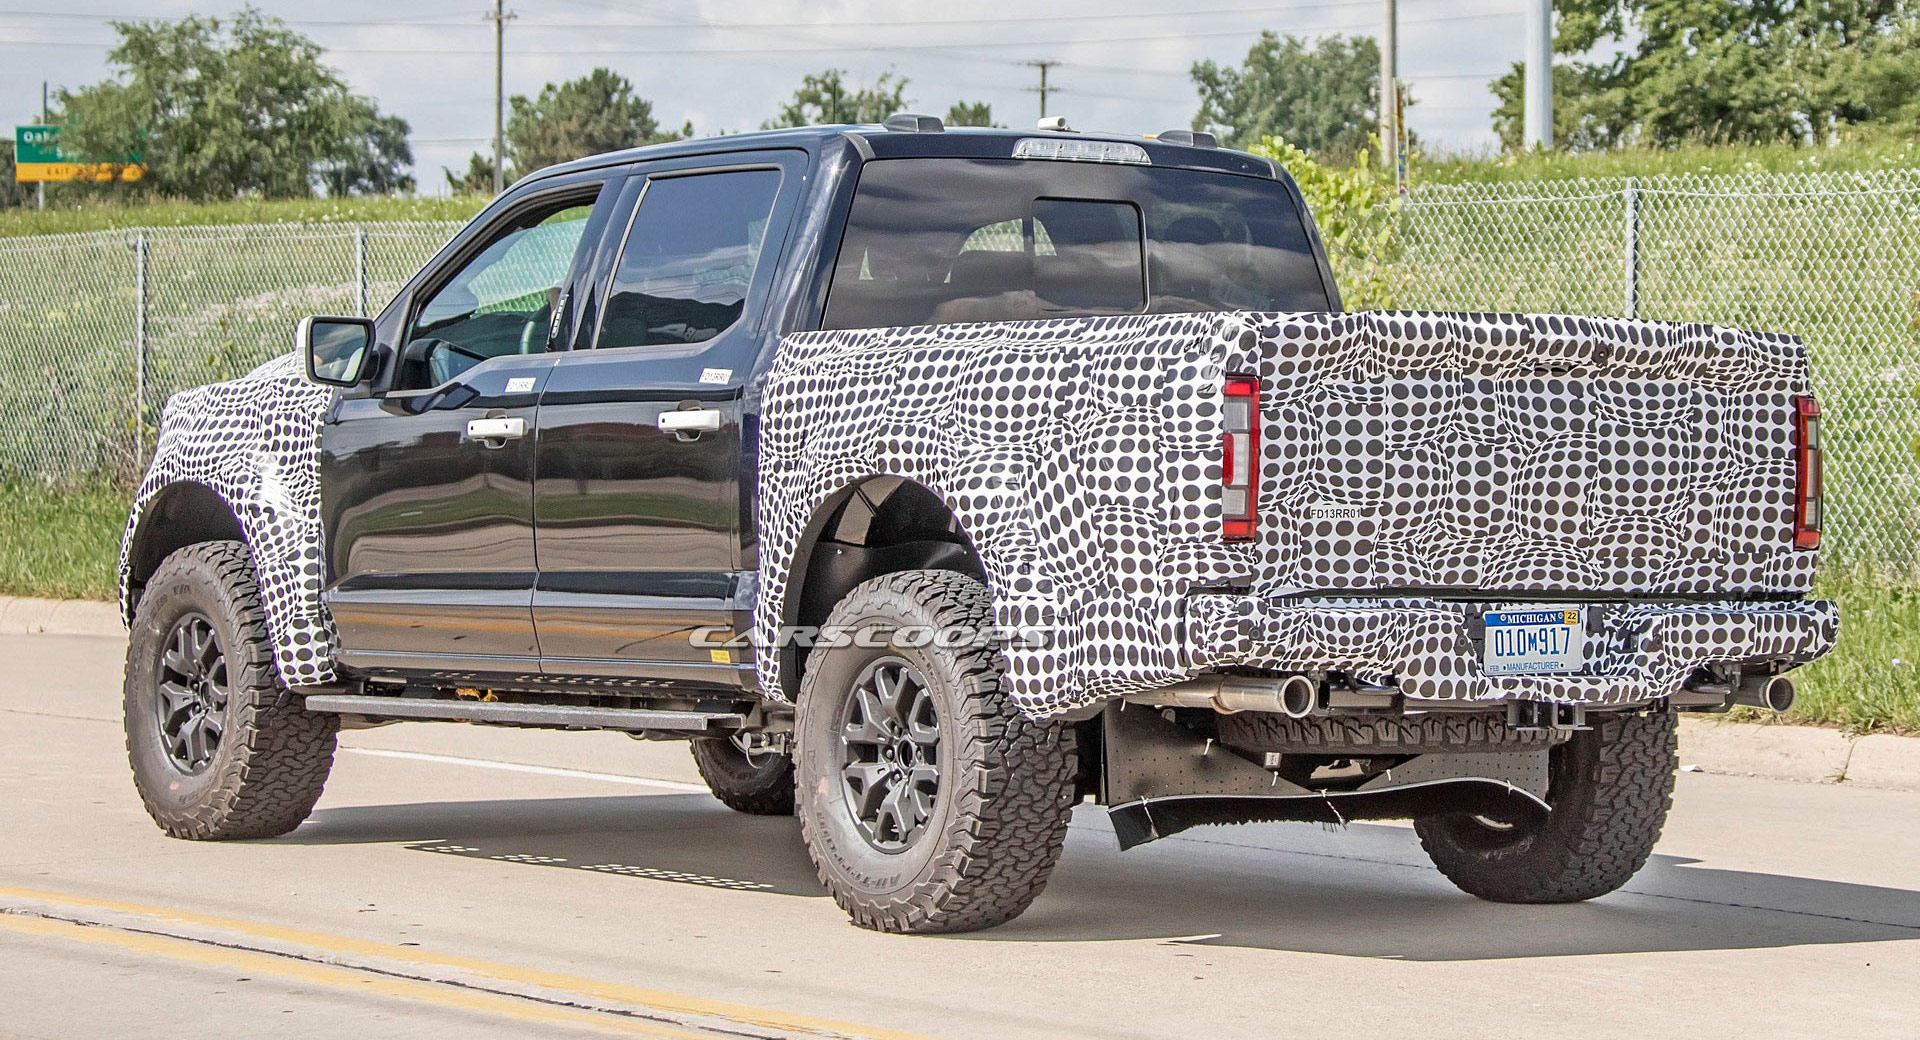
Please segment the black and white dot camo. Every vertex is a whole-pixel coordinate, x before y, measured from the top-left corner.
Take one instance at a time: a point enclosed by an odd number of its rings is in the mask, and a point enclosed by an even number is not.
[[[323,548],[319,478],[319,429],[333,392],[303,379],[299,357],[289,355],[270,361],[241,378],[179,392],[168,402],[158,434],[153,461],[137,493],[122,545],[119,568],[123,614],[132,621],[129,548],[149,506],[164,489],[179,482],[194,482],[210,488],[232,509],[252,554],[279,674],[289,686],[322,684],[334,680],[335,630],[322,598]]]
[[[1349,671],[1433,700],[1534,696],[1596,704],[1630,703],[1668,694],[1698,663],[1771,655],[1806,660],[1830,648],[1838,618],[1825,602],[1691,604],[1615,614],[1585,674],[1548,680],[1485,678],[1472,654],[1461,607],[1440,600],[1340,605],[1300,594],[1444,588],[1685,596],[1805,593],[1814,554],[1792,551],[1792,398],[1809,387],[1805,349],[1794,339],[1712,326],[1549,316],[1378,313],[1236,314],[1125,317],[817,333],[785,339],[765,390],[760,452],[758,641],[773,637],[799,538],[825,502],[849,484],[877,474],[916,480],[948,504],[982,558],[1001,626],[1051,628],[1051,645],[1007,650],[1010,690],[1024,710],[1043,717],[1183,680],[1218,665]],[[1254,544],[1220,541],[1221,389],[1226,374],[1257,374],[1262,394],[1261,526]],[[777,654],[758,654],[763,690],[779,691]],[[1246,596],[1192,595],[1193,591],[1243,584]]]
[[[1595,704],[1629,703],[1667,694],[1699,663],[1760,657],[1807,660],[1831,648],[1838,616],[1824,601],[1738,602],[1746,594],[1798,596],[1810,587],[1814,554],[1791,551],[1792,397],[1808,388],[1806,352],[1796,340],[1716,327],[1545,316],[1197,314],[814,333],[785,339],[764,388],[758,463],[759,596],[754,635],[764,646],[778,623],[797,543],[823,503],[852,483],[881,474],[915,480],[946,501],[980,554],[1001,625],[1052,630],[1049,645],[1008,651],[1010,690],[1025,711],[1053,715],[1225,666],[1341,670],[1433,700],[1541,696]],[[155,495],[179,480],[204,484],[231,506],[253,552],[280,675],[291,686],[331,682],[336,634],[324,604],[318,432],[332,391],[306,383],[291,355],[236,380],[183,392],[170,402],[126,532],[130,543]],[[1340,600],[1355,593],[1445,587],[1728,597],[1728,601],[1641,606],[1611,614],[1584,675],[1523,680],[1480,676],[1458,604],[1435,599]],[[1263,397],[1262,521],[1257,542],[1233,546],[1219,540],[1220,390],[1226,373],[1258,374]],[[759,653],[760,688],[778,695],[778,655]],[[126,546],[122,545],[122,604],[131,615]],[[1233,584],[1243,595],[1194,595]]]

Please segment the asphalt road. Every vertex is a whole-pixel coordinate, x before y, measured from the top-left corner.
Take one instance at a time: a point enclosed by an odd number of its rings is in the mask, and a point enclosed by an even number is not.
[[[288,838],[206,845],[165,839],[143,815],[126,772],[119,719],[120,642],[72,637],[0,636],[0,1037],[458,1037],[579,1036],[1098,1037],[1913,1037],[1920,1034],[1920,795],[1686,773],[1656,861],[1624,892],[1583,906],[1494,907],[1456,892],[1429,867],[1407,827],[1271,825],[1194,831],[1122,855],[1097,807],[1082,807],[1050,889],[1023,919],[985,934],[931,938],[889,937],[854,929],[816,884],[793,821],[736,816],[702,793],[684,747],[602,734],[524,733],[422,723],[348,734],[318,813]]]

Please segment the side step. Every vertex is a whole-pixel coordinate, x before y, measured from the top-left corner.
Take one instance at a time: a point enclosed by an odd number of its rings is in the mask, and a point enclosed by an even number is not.
[[[736,730],[746,723],[743,714],[598,707],[594,706],[465,701],[413,697],[318,694],[307,696],[305,704],[310,711],[362,715],[380,718],[476,722],[552,728],[613,730],[629,732],[668,731],[698,735]]]

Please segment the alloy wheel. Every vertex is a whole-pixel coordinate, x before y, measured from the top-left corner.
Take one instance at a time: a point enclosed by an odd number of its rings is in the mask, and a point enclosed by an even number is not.
[[[212,760],[223,735],[228,694],[228,666],[219,636],[208,616],[192,611],[178,619],[167,639],[159,666],[155,708],[162,747],[173,766],[187,775],[203,773]]]
[[[852,683],[841,714],[839,771],[846,803],[862,837],[877,850],[889,853],[905,852],[926,831],[934,816],[940,794],[941,773],[939,764],[940,720],[936,701],[923,676],[909,662],[897,657],[886,657],[869,664]]]

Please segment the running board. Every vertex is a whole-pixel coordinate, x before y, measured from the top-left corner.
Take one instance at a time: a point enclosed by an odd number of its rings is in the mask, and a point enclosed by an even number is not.
[[[661,731],[699,735],[737,730],[745,724],[745,715],[733,713],[610,708],[591,706],[472,701],[390,696],[317,694],[306,697],[305,704],[309,711],[361,715],[384,719],[410,719],[490,723],[532,727],[623,731],[628,732]]]

